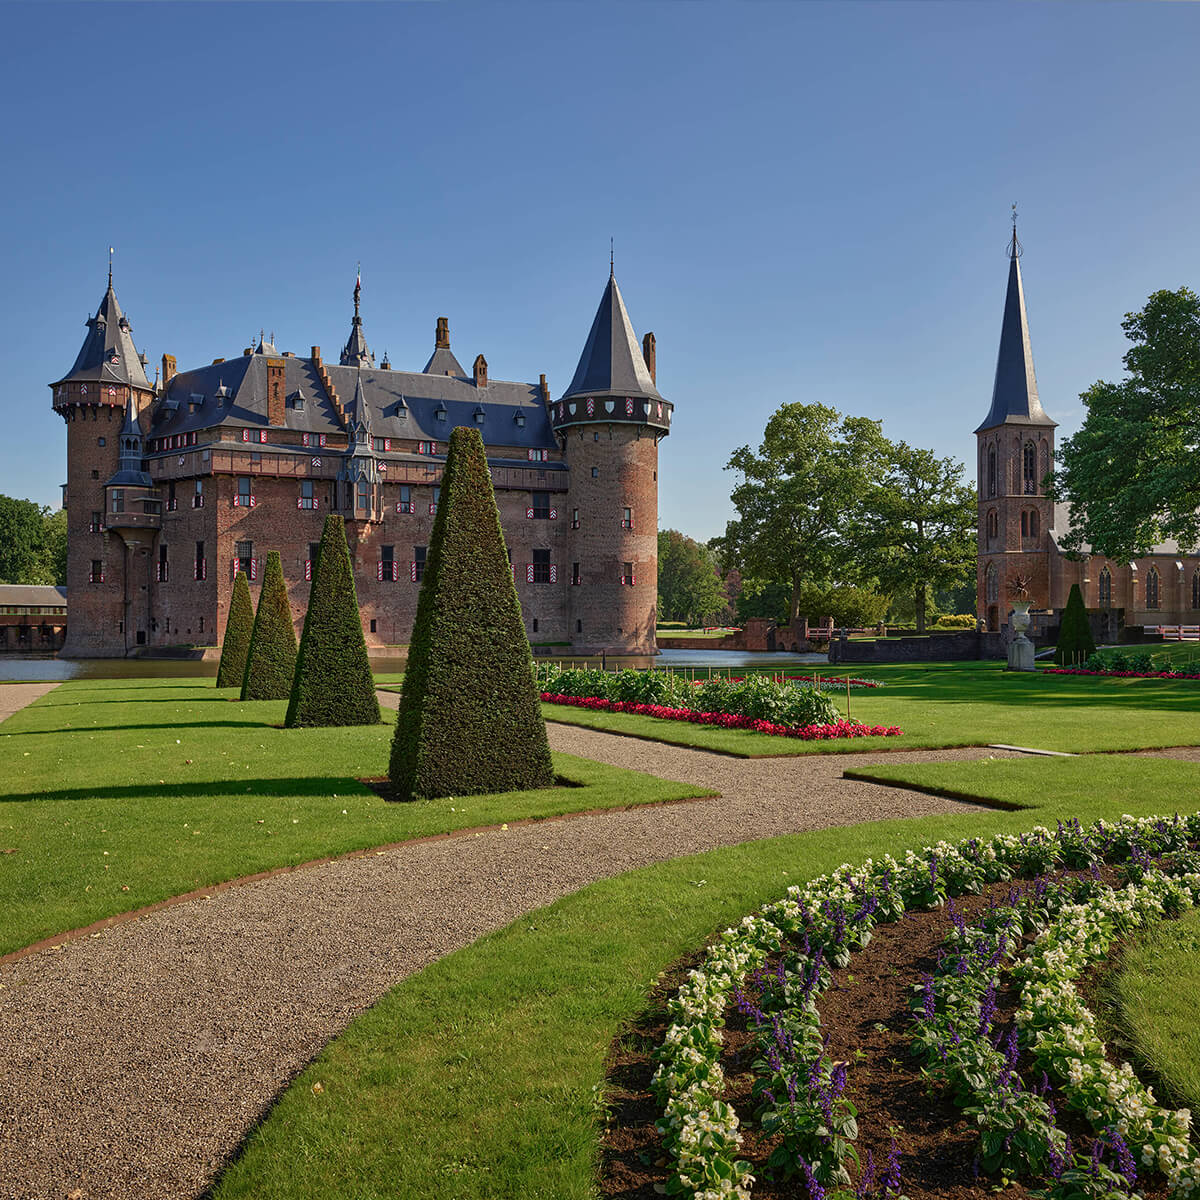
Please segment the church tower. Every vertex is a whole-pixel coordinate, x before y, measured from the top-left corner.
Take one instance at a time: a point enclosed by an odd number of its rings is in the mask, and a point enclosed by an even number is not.
[[[1025,581],[1033,610],[1050,607],[1050,532],[1054,523],[1054,507],[1043,484],[1053,465],[1055,422],[1048,417],[1039,401],[1029,334],[1020,263],[1022,248],[1017,238],[1014,217],[1007,290],[991,408],[976,432],[978,451],[978,534],[977,611],[991,630],[998,630],[1012,607],[1009,586],[1019,578]]]
[[[114,514],[109,505],[126,501],[118,477],[122,469],[133,469],[132,451],[122,456],[122,433],[137,429],[137,472],[141,472],[141,436],[147,428],[154,391],[144,372],[145,358],[135,350],[130,323],[116,300],[110,267],[107,289],[95,315],[86,320],[88,332],[71,370],[51,385],[53,406],[67,424],[67,481],[64,500],[68,526],[67,587],[67,640],[61,652],[64,657],[122,657],[128,648],[145,643],[149,561],[148,544],[127,557],[125,543],[114,527],[127,519],[125,513]],[[153,539],[156,501],[144,502],[150,492],[139,489],[139,515],[147,526],[142,535]]]
[[[611,266],[610,275],[571,384],[551,409],[552,424],[570,467],[567,596],[568,633],[574,652],[655,653],[657,598],[657,482],[658,442],[669,433],[673,407],[657,390],[654,338],[648,333],[640,350]]]

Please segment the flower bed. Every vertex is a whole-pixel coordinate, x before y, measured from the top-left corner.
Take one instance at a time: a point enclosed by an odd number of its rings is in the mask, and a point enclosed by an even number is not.
[[[826,966],[845,967],[878,925],[913,909],[935,909],[954,897],[1053,869],[1064,877],[1011,889],[1007,902],[990,902],[973,928],[949,909],[954,926],[938,972],[919,989],[917,1043],[931,1065],[927,1072],[960,1092],[981,1133],[980,1164],[1004,1174],[1040,1174],[1051,1198],[1131,1195],[1131,1143],[1146,1167],[1164,1173],[1173,1196],[1200,1196],[1194,1151],[1186,1144],[1187,1114],[1155,1111],[1147,1089],[1133,1090],[1128,1071],[1104,1066],[1103,1047],[1059,1021],[1051,1003],[1062,981],[1085,958],[1107,953],[1113,937],[1140,922],[1177,911],[1200,896],[1200,860],[1191,846],[1200,835],[1199,814],[1185,820],[1123,819],[1083,829],[1076,823],[1021,835],[937,845],[898,861],[890,855],[816,879],[722,933],[667,1007],[671,1024],[661,1044],[653,1087],[664,1112],[658,1125],[673,1168],[665,1193],[709,1200],[749,1196],[755,1180],[750,1163],[738,1157],[742,1142],[737,1113],[727,1100],[721,1061],[724,1017],[732,1002],[746,1016],[761,1051],[755,1092],[758,1125],[781,1141],[768,1166],[804,1179],[811,1197],[848,1182],[856,1128],[854,1109],[843,1100],[847,1063],[830,1061],[825,1051],[815,999],[829,982]],[[1039,1066],[1069,1043],[1095,1066],[1097,1083],[1081,1075],[1083,1111],[1096,1128],[1090,1153],[1073,1155],[1066,1134],[1057,1127],[1047,1084],[1023,1086],[1017,1074],[1018,1034],[995,1029],[996,993],[1004,965],[1033,931],[1041,931],[1021,969],[1028,988],[1017,1020]],[[872,1167],[860,1168],[857,1195],[895,1195],[900,1174],[890,1161],[882,1186]],[[1099,881],[1101,862],[1120,862],[1129,886],[1115,889]],[[1055,1033],[1039,1039],[1036,1012],[1045,1010]],[[1070,1098],[1079,1067],[1063,1064],[1063,1086]],[[761,1000],[747,993],[761,986]]]
[[[802,740],[829,740],[875,736],[900,736],[903,730],[895,726],[867,725],[844,719],[823,723],[789,726],[735,714],[706,712],[625,701],[612,701],[596,697],[579,697],[543,692],[540,699],[545,702],[579,707],[599,711],[623,712],[669,720],[734,729],[742,729],[775,736],[798,738]]]
[[[1048,674],[1125,678],[1142,678],[1188,680],[1200,680],[1200,673],[1194,672],[1143,670],[1123,669],[1125,670],[1052,667],[1054,668],[1042,668],[1043,673]]]

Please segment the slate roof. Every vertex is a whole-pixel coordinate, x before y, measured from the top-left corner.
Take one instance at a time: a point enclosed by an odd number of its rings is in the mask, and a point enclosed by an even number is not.
[[[610,395],[661,400],[639,347],[622,297],[614,275],[611,273],[574,375],[562,399],[585,395]]]
[[[1051,541],[1055,549],[1062,552],[1062,539],[1071,528],[1069,503],[1059,502],[1054,504],[1054,526],[1049,532]],[[1176,540],[1169,539],[1150,547],[1147,556],[1173,556],[1177,558],[1185,558],[1196,552],[1182,550]],[[1079,553],[1089,555],[1093,552],[1090,543],[1082,543]]]
[[[449,347],[437,347],[423,369],[423,373],[427,374],[467,378],[467,373],[461,365]]]
[[[20,585],[0,584],[0,605],[58,607],[65,605],[67,597],[67,590],[65,586],[38,585]]]
[[[1044,412],[1038,396],[1019,261],[1020,252],[1014,229],[1004,313],[991,408],[976,433],[1005,424],[1032,424],[1055,427],[1056,423]]]
[[[117,301],[110,276],[108,286],[95,316],[87,319],[88,332],[71,370],[51,386],[74,381],[101,381],[149,390],[150,386],[132,338],[132,330]]]

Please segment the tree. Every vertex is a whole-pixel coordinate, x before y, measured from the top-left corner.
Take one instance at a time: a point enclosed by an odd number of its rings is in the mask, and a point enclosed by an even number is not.
[[[716,564],[708,547],[674,529],[658,533],[658,592],[661,615],[665,620],[682,621],[693,626],[714,623],[725,613],[728,603]]]
[[[1076,665],[1086,660],[1096,649],[1079,585],[1073,584],[1070,591],[1067,604],[1063,612],[1055,654],[1055,661],[1060,665]]]
[[[388,772],[397,798],[438,797],[549,787],[555,778],[533,674],[532,657],[506,552],[482,438],[474,427],[453,429],[412,634]]]
[[[728,524],[721,546],[730,566],[765,582],[786,584],[789,590],[789,619],[800,617],[800,587],[808,579],[855,583],[863,576],[852,534],[865,497],[884,460],[887,446],[878,422],[864,418],[846,417],[821,404],[789,403],[770,417],[758,452],[744,445],[731,456],[726,468],[742,472],[743,479],[730,494],[739,516]]]
[[[54,512],[33,502],[0,495],[0,583],[42,585],[64,584],[66,580],[66,513],[62,510]]]
[[[248,651],[241,700],[276,700],[289,698],[296,665],[297,643],[279,552],[271,551],[268,556]]]
[[[931,450],[915,448],[902,441],[890,446],[884,477],[868,492],[862,538],[873,571],[883,591],[913,593],[916,631],[925,632],[929,591],[953,588],[974,573],[977,556],[975,491],[962,483],[963,466],[952,459],[938,459]]]
[[[1129,562],[1170,537],[1187,553],[1200,542],[1200,300],[1189,288],[1153,292],[1141,312],[1127,314],[1121,326],[1133,345],[1123,357],[1128,377],[1119,383],[1098,381],[1080,396],[1088,412],[1080,431],[1059,446],[1060,469],[1052,476],[1052,494],[1069,502],[1071,530],[1061,539],[1064,549],[1077,553],[1091,551],[1121,562]]]
[[[380,723],[381,715],[363,633],[343,517],[332,514],[326,517],[300,643],[285,726],[348,726]]]
[[[224,636],[216,683],[217,688],[241,686],[245,678],[246,663],[254,621],[254,611],[245,572],[239,571],[235,578]]]

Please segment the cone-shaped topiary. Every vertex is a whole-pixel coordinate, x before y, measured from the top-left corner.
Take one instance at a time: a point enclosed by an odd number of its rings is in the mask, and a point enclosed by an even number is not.
[[[266,567],[251,637],[241,695],[242,700],[288,699],[296,665],[297,643],[279,553],[273,550],[267,557]]]
[[[1054,661],[1060,665],[1081,665],[1096,649],[1079,585],[1074,584],[1070,591],[1067,604],[1063,612]]]
[[[390,779],[398,799],[498,792],[551,786],[554,777],[547,737],[532,674],[532,658],[502,534],[482,438],[476,429],[461,426],[452,432],[412,636],[390,760]]]
[[[245,668],[254,618],[254,610],[245,573],[239,571],[235,578],[216,682],[217,688],[241,686],[245,675]]]
[[[376,724],[382,720],[363,634],[343,517],[332,514],[326,518],[311,587],[285,726],[334,726]]]

